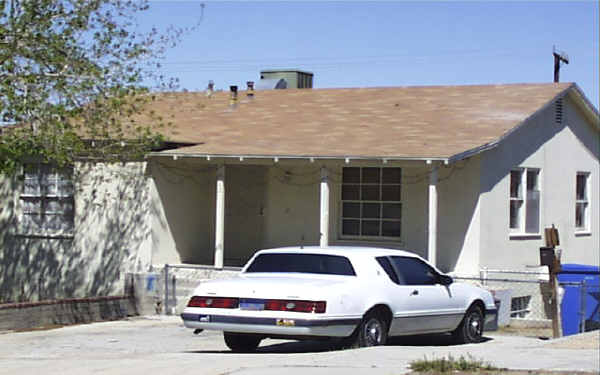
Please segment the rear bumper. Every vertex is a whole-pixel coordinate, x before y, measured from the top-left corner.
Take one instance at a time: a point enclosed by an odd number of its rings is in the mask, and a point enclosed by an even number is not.
[[[248,317],[221,315],[213,315],[189,313],[181,314],[184,324],[187,328],[215,330],[244,333],[251,333],[268,335],[297,336],[312,336],[345,337],[351,335],[355,328],[360,323],[360,319],[301,319],[279,318]]]
[[[498,330],[498,311],[495,307],[494,309],[486,309],[485,314],[484,331],[494,331]]]

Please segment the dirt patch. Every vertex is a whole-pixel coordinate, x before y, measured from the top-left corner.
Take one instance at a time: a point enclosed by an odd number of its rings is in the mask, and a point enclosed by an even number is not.
[[[584,372],[562,371],[551,371],[529,370],[525,371],[515,370],[495,370],[493,371],[488,370],[477,372],[449,372],[445,373],[437,372],[412,372],[407,375],[596,375],[600,374],[599,372]]]

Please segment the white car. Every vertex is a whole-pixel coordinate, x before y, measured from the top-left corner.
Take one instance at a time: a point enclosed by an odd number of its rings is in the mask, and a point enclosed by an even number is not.
[[[415,254],[399,250],[358,247],[293,247],[257,251],[237,277],[203,282],[198,286],[181,316],[186,327],[198,330],[206,329],[223,331],[226,344],[231,350],[244,352],[256,349],[263,338],[313,339],[318,338],[337,338],[351,346],[357,347],[383,345],[390,336],[451,332],[459,343],[473,343],[481,341],[484,326],[494,327],[497,311],[491,292],[472,285],[455,282]]]

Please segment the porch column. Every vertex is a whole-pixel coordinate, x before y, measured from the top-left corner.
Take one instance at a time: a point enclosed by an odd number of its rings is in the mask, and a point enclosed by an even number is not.
[[[329,179],[329,175],[328,171],[326,167],[322,167],[321,170],[320,195],[320,247],[327,247],[329,244]]]
[[[438,205],[437,190],[438,168],[434,163],[430,169],[428,201],[429,201],[428,214],[428,260],[432,265],[436,266],[437,238],[437,219],[438,215],[437,211]]]
[[[214,268],[223,269],[224,247],[224,228],[225,206],[225,165],[219,165],[217,170],[216,177],[216,207],[215,238]]]

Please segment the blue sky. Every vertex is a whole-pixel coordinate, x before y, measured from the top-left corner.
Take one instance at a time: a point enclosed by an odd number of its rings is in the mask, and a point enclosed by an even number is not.
[[[536,1],[482,2],[407,2],[403,1],[365,2],[355,1],[313,2],[269,1],[261,2],[239,1],[235,2],[205,1],[204,17],[198,29],[184,36],[180,44],[168,53],[162,69],[166,74],[179,77],[182,89],[203,90],[211,79],[217,87],[225,89],[234,84],[244,87],[247,80],[258,80],[260,69],[295,68],[314,72],[314,87],[353,87],[544,82],[553,81],[553,45],[569,54],[570,64],[561,67],[561,82],[576,82],[598,108],[599,86],[599,9],[597,1],[540,2]],[[163,30],[169,25],[186,26],[196,23],[201,13],[201,1],[152,1],[150,9],[139,21],[143,27],[156,26]]]

